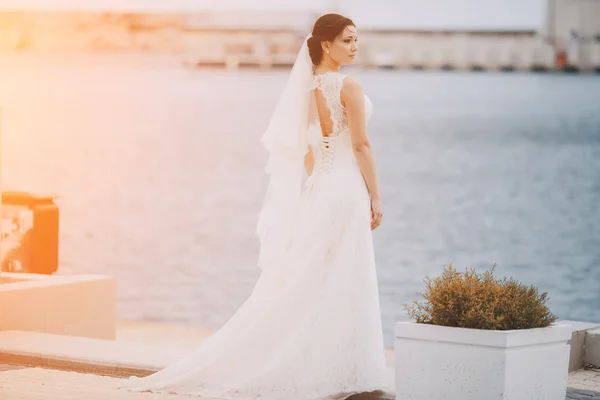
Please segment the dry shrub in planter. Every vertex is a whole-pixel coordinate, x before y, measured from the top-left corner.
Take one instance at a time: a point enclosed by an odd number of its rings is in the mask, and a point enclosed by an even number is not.
[[[546,327],[556,321],[557,317],[553,315],[545,304],[548,299],[547,292],[540,294],[535,286],[527,286],[512,278],[496,279],[493,275],[495,264],[492,269],[481,274],[476,273],[474,269],[468,269],[463,273],[458,272],[450,265],[443,272],[441,276],[432,279],[426,276],[426,293],[416,293],[425,299],[424,304],[414,300],[412,305],[404,304],[404,308],[412,319],[419,323],[465,328],[491,330],[503,330],[526,329]]]

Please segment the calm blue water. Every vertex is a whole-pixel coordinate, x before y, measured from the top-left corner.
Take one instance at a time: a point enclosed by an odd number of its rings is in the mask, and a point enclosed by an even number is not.
[[[118,312],[120,318],[161,320],[215,329],[224,323],[249,295],[260,272],[255,265],[259,246],[253,231],[267,180],[263,171],[266,155],[259,141],[286,77],[286,71],[260,71],[184,70],[173,60],[129,57],[85,56],[52,59],[9,56],[1,58],[3,119],[3,188],[58,193],[61,210],[61,273],[100,273],[118,276]],[[496,276],[511,276],[549,293],[551,310],[561,318],[600,322],[600,76],[440,72],[354,71],[376,107],[369,128],[376,158],[385,213],[383,224],[374,234],[386,347],[393,347],[393,322],[408,319],[401,304],[417,299],[425,277],[438,275],[446,264],[482,271],[497,263]]]

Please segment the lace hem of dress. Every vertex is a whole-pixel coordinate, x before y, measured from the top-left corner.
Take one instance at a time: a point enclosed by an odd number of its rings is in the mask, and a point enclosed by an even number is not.
[[[375,392],[380,392],[385,393],[387,387],[380,385],[373,385],[375,386],[359,387],[345,391],[341,391],[333,394],[324,394],[320,393],[310,394],[302,394],[301,397],[292,397],[287,393],[278,393],[273,395],[274,397],[260,394],[255,396],[229,396],[204,394],[200,394],[188,391],[177,391],[157,389],[142,389],[128,388],[127,390],[132,392],[147,393],[182,395],[187,395],[197,397],[201,399],[212,400],[282,400],[281,396],[285,396],[285,400],[344,400],[354,395]]]

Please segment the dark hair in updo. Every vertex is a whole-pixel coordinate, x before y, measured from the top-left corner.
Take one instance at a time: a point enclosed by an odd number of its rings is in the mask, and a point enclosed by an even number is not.
[[[307,44],[312,62],[315,66],[319,65],[323,57],[323,49],[321,45],[322,41],[332,41],[339,35],[340,35],[347,26],[355,26],[354,22],[350,19],[339,14],[330,13],[322,16],[315,22],[312,32],[312,36],[308,39]]]

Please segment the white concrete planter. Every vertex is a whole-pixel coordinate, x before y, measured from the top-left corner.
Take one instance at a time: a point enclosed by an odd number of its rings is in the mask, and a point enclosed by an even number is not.
[[[395,377],[396,399],[493,400],[564,400],[566,394],[569,358],[569,346],[568,341],[571,337],[571,326],[556,324],[546,328],[505,331],[495,331],[436,326],[409,321],[395,323]]]

